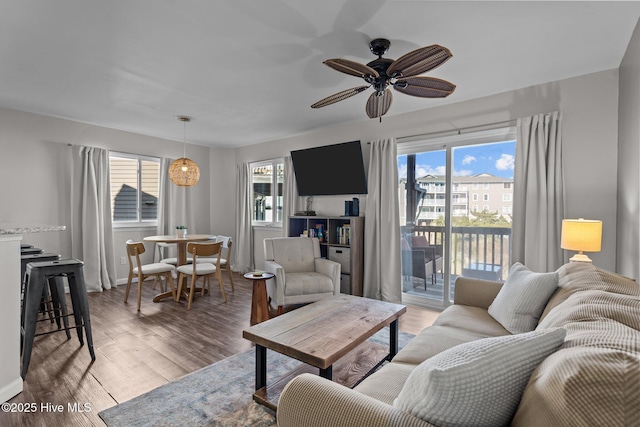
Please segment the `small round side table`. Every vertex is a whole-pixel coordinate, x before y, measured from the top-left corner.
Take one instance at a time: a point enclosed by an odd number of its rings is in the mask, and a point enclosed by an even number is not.
[[[248,273],[244,274],[245,278],[253,281],[252,300],[250,323],[251,326],[264,321],[269,320],[270,316],[269,311],[268,300],[266,286],[266,280],[273,278],[274,274],[266,272],[256,276],[254,273]]]

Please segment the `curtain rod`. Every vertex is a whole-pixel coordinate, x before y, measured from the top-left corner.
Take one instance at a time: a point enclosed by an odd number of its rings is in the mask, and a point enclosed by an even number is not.
[[[420,134],[399,137],[396,139],[398,144],[425,137],[431,138],[437,136],[459,135],[464,133],[468,133],[473,130],[490,130],[505,127],[515,126],[517,123],[517,119],[513,119],[511,120],[503,121],[457,128],[447,130],[437,131]]]

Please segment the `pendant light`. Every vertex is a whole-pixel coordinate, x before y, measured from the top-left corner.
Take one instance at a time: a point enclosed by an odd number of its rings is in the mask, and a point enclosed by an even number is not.
[[[191,121],[191,118],[187,116],[177,116],[176,119],[183,122],[184,129],[183,130],[184,134],[183,139],[183,157],[175,160],[169,167],[169,175],[172,182],[177,186],[192,187],[198,182],[200,175],[199,169],[196,163],[192,160],[186,157],[186,124]]]

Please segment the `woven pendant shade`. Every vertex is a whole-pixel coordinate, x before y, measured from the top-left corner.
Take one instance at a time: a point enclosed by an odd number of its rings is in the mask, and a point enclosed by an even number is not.
[[[176,160],[169,166],[169,175],[172,182],[177,186],[192,187],[198,182],[200,175],[199,169],[196,163],[190,159],[182,157]]]
[[[192,118],[187,116],[176,116],[176,119],[183,122],[183,128],[184,134],[183,147],[184,153],[182,158],[179,158],[172,163],[169,168],[169,176],[171,180],[175,185],[185,187],[191,187],[195,186],[199,179],[200,173],[198,166],[194,161],[186,157],[186,124],[192,120]]]

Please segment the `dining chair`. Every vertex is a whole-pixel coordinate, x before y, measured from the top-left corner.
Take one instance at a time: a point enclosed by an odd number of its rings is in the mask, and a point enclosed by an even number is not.
[[[187,311],[190,309],[193,298],[196,288],[196,282],[201,276],[203,279],[202,294],[204,294],[204,290],[209,288],[209,277],[215,275],[218,281],[223,299],[226,303],[227,300],[221,275],[220,258],[222,246],[222,242],[207,243],[189,242],[187,245],[187,253],[191,255],[193,260],[192,264],[183,265],[177,268],[179,276],[178,283],[178,299],[182,294],[183,284],[190,276],[190,287],[189,289]],[[209,258],[216,263],[208,262],[198,262],[198,257]]]
[[[231,285],[232,291],[235,291],[233,278],[233,274],[231,268],[231,251],[233,243],[231,237],[218,235],[215,241],[218,242],[222,242],[222,248],[220,258],[220,269],[227,270]],[[197,262],[205,262],[214,263],[216,262],[215,258],[208,258],[200,257]]]
[[[174,265],[174,266],[178,264],[177,257],[170,257],[166,256],[167,252],[170,248],[175,248],[176,246],[175,244],[171,243],[160,242],[156,242],[155,245],[154,258],[154,262],[161,262]]]
[[[154,287],[156,281],[164,279],[169,281],[170,288],[175,300],[176,296],[173,278],[174,266],[164,263],[141,264],[140,255],[145,252],[145,247],[143,242],[134,242],[129,239],[126,243],[128,259],[129,259],[129,272],[126,290],[125,292],[124,303],[127,303],[129,292],[134,276],[137,277],[138,288],[137,301],[137,310],[140,311],[141,304],[142,282],[149,277],[154,277]]]

